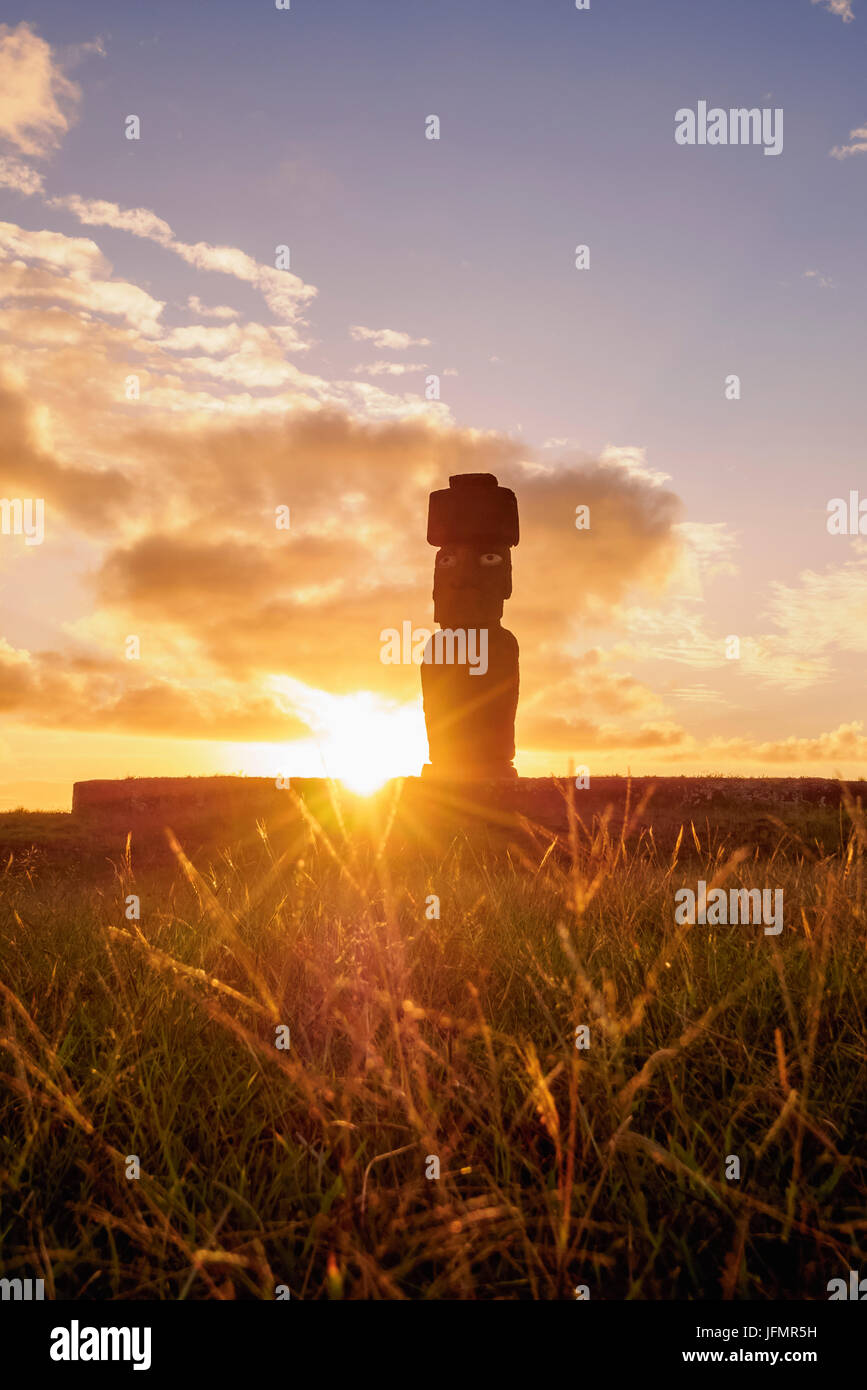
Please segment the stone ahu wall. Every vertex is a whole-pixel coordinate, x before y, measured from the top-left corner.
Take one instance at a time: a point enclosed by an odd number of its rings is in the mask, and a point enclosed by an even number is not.
[[[72,811],[78,819],[138,823],[191,824],[214,820],[232,821],[239,817],[280,816],[294,812],[294,802],[287,789],[278,789],[273,778],[220,777],[156,778],[132,778],[120,780],[97,780],[74,783]],[[291,788],[306,801],[328,796],[327,783],[318,779],[292,779]]]
[[[77,818],[117,823],[174,825],[292,817],[298,814],[294,798],[287,789],[278,789],[273,778],[218,777],[140,778],[78,782],[73,787],[73,813]],[[840,805],[841,785],[829,779],[639,777],[591,777],[589,788],[575,792],[575,806],[579,813],[600,813],[608,806],[616,812],[637,806],[652,787],[648,822],[666,812],[673,817],[714,811],[725,806],[773,809],[802,802],[831,808]],[[477,798],[482,815],[493,809],[508,810],[553,827],[565,823],[564,779],[519,778],[516,782],[441,789],[412,777],[404,784],[404,803],[423,814],[452,799],[467,811]],[[291,788],[316,815],[327,814],[331,804],[329,784],[323,779],[291,778]],[[338,793],[341,807],[364,806],[364,801],[341,788]],[[865,798],[866,783],[848,783],[852,796]],[[382,791],[388,800],[390,783]]]

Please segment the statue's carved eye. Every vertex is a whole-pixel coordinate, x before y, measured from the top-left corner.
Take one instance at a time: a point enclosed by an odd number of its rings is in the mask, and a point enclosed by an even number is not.
[[[489,567],[503,564],[503,557],[499,554],[495,552],[487,552],[480,555],[480,565]]]
[[[457,563],[457,558],[455,554],[444,552],[438,555],[436,563],[438,567],[445,568],[454,567]]]

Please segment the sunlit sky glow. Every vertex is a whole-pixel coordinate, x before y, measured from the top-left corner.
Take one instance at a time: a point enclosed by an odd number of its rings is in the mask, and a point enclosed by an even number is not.
[[[867,487],[864,442],[867,2],[624,0],[578,12],[567,3],[299,0],[285,13],[265,4],[22,0],[0,25],[0,497],[46,499],[44,543],[0,534],[0,806],[68,807],[73,780],[134,774],[337,775],[359,791],[419,769],[427,756],[416,666],[380,662],[381,629],[432,625],[432,549],[425,544],[426,495],[455,471],[492,471],[518,494],[522,532],[505,619],[522,647],[517,769],[528,776],[565,771],[572,762],[599,772],[862,775],[866,754],[867,538],[827,534],[828,500]],[[674,113],[696,103],[784,108],[785,150],[677,147]],[[575,531],[575,505],[591,506],[591,531]],[[591,246],[591,270],[574,269],[576,244]],[[440,141],[423,137],[429,113],[441,118]],[[742,381],[740,401],[724,399],[729,373]],[[129,113],[141,118],[141,139],[124,138]],[[277,246],[290,246],[291,270],[275,268]],[[437,374],[442,399],[426,399],[425,378]],[[726,637],[740,637],[740,659],[726,659]],[[279,505],[292,513],[288,532],[273,523]],[[128,636],[140,638],[140,659],[125,658]]]

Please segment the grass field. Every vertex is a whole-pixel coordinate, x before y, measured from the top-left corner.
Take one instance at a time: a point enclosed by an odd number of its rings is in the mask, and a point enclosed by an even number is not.
[[[585,1285],[591,1299],[827,1299],[827,1281],[867,1267],[867,989],[863,811],[847,794],[844,809],[796,806],[786,823],[749,811],[661,825],[572,816],[567,835],[526,832],[497,842],[453,834],[436,846],[389,839],[386,810],[350,834],[305,823],[302,846],[287,852],[264,830],[226,848],[151,857],[118,831],[82,838],[67,815],[0,817],[0,1233],[3,1276],[44,1277],[47,1298],[141,1299],[273,1298],[281,1285],[295,1298],[570,1299]],[[711,885],[783,888],[786,925],[777,937],[757,926],[676,925],[674,892],[703,878]],[[575,1047],[578,1026],[589,1026],[589,1048]],[[289,1049],[276,1046],[280,1026],[289,1026]],[[131,1155],[140,1159],[140,1178],[127,1177]]]

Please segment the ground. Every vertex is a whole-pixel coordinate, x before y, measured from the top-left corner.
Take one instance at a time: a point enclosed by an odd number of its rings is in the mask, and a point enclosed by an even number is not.
[[[592,1299],[827,1299],[827,1283],[865,1265],[865,913],[863,784],[657,779],[645,806],[646,784],[598,787],[551,805],[538,827],[503,818],[491,825],[406,814],[384,794],[365,814],[356,801],[316,817],[292,801],[280,823],[233,823],[230,806],[169,838],[157,822],[136,824],[17,812],[0,817],[0,1185],[3,1276],[44,1277],[49,1298],[274,1298],[282,1285],[295,1298],[574,1298],[580,1288]],[[784,931],[773,937],[758,924],[719,927],[675,922],[675,892],[698,882],[784,890]]]

